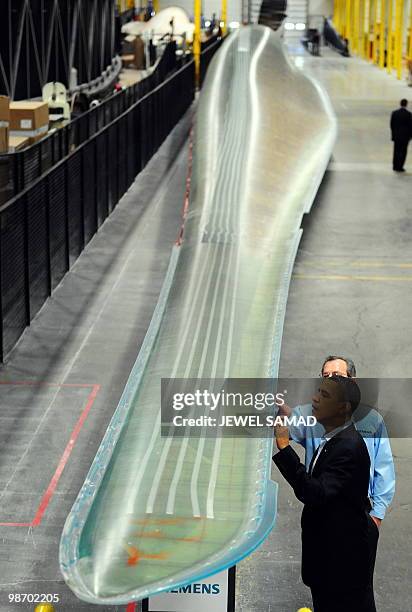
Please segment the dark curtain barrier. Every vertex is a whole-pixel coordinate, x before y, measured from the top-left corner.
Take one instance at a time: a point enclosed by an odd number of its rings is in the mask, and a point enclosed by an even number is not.
[[[194,63],[192,59],[146,93],[136,94],[136,101],[126,109],[121,106],[120,98],[115,97],[117,107],[108,113],[108,106],[97,108],[104,116],[96,114],[97,120],[94,124],[90,121],[77,147],[56,163],[53,153],[58,144],[50,145],[53,137],[30,150],[30,154],[24,158],[26,173],[31,172],[34,163],[41,165],[42,175],[38,178],[32,175],[28,186],[0,209],[0,360],[9,352],[32,319],[134,180],[193,102],[195,90]],[[220,45],[220,40],[202,52],[202,78],[213,54]],[[144,80],[141,85],[148,87]]]
[[[0,285],[1,289],[0,312],[0,348],[1,358],[8,353],[37,312],[133,181],[192,103],[194,96],[194,65],[191,61],[138,101],[132,107],[90,138],[0,209]]]

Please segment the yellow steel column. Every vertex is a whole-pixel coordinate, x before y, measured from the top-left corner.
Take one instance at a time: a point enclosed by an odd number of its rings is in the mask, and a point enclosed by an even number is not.
[[[342,37],[346,37],[346,4],[347,0],[341,0],[341,29],[340,34]]]
[[[368,59],[369,53],[368,48],[369,50],[369,40],[370,18],[370,0],[364,0],[363,5],[363,36],[362,41],[363,55],[364,59]]]
[[[201,0],[194,0],[194,23],[195,25],[193,39],[193,49],[195,65],[195,74],[196,86],[198,87],[200,83],[200,63],[201,41],[201,11],[202,9],[201,4]]]
[[[355,4],[355,0],[351,0],[350,15],[350,19],[349,24],[350,22],[349,36],[350,44],[350,48],[353,48],[354,44],[354,22]]]
[[[388,0],[388,15],[387,38],[387,72],[390,73],[392,69],[393,62],[392,57],[392,37],[393,15],[393,0]]]
[[[408,58],[411,62],[412,60],[412,0],[410,0],[409,7],[409,18],[408,37]]]
[[[386,0],[381,0],[380,11],[380,15],[381,19],[380,24],[380,34],[379,57],[379,67],[383,70],[385,61],[384,63],[385,57],[384,59],[385,49],[385,42],[386,8]]]
[[[224,35],[226,34],[227,28],[227,0],[222,0],[221,11],[221,22],[223,22],[222,33]]]
[[[334,0],[333,5],[333,9],[332,22],[336,30],[338,31],[338,17],[339,5],[338,0]]]
[[[377,29],[376,20],[377,22],[377,0],[371,0],[370,18],[369,37],[368,53],[368,57],[372,62],[375,61],[376,35]]]
[[[380,44],[381,22],[381,4],[380,0],[375,0],[375,13],[373,45],[373,62],[377,65],[379,62]]]
[[[351,0],[346,0],[345,13],[345,30],[344,37],[348,39],[351,44],[351,26],[350,28],[351,22]]]
[[[357,36],[356,19],[356,10],[357,0],[352,0],[351,15],[351,44],[352,48],[356,54],[357,43],[357,39],[356,34]]]
[[[364,31],[365,9],[365,0],[360,0],[359,11],[359,55],[364,58]]]
[[[339,28],[338,33],[342,36],[344,35],[345,27],[345,0],[339,0]]]
[[[336,30],[339,34],[341,33],[342,21],[341,17],[342,5],[342,0],[334,0],[336,4],[336,21],[334,24],[336,28]]]
[[[409,36],[408,55],[408,59],[411,63],[412,61],[412,0],[410,0],[409,13]]]
[[[333,5],[332,23],[333,23],[335,28],[338,30],[337,18],[338,10],[338,1],[336,0],[334,0]]]
[[[397,78],[401,80],[402,74],[402,67],[403,35],[403,0],[396,0],[395,33],[395,65],[397,73]]]
[[[358,56],[359,54],[359,18],[360,4],[360,0],[354,0],[354,9],[353,32],[353,40],[354,38],[353,46],[353,50]]]

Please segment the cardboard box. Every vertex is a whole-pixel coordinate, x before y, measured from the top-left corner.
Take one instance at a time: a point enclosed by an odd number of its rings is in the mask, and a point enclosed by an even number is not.
[[[123,38],[121,45],[121,50],[122,54],[128,55],[129,54],[134,54],[134,46],[136,38],[136,36],[132,35],[128,35]]]
[[[134,42],[135,65],[137,69],[142,70],[140,69],[145,69],[145,52],[144,43],[141,37],[139,35]]]
[[[8,152],[9,132],[8,128],[4,127],[0,127],[0,154],[6,153]]]
[[[30,145],[30,138],[22,136],[10,136],[9,139],[9,153],[13,153],[22,150]]]
[[[44,137],[48,133],[49,117],[49,110],[47,102],[39,101],[19,101],[10,103],[10,136],[24,136],[30,138],[31,144]]]
[[[8,153],[8,148],[9,130],[10,112],[9,105],[10,101],[7,96],[0,96],[0,153]]]
[[[10,103],[10,99],[6,96],[0,95],[0,121],[5,121],[9,122],[10,120],[10,109],[9,107]]]

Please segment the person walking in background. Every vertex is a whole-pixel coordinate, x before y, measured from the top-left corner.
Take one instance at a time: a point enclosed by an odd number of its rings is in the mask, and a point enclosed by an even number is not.
[[[412,137],[412,114],[407,109],[408,102],[405,98],[400,101],[400,108],[392,112],[391,117],[390,124],[392,139],[394,143],[393,158],[393,170],[396,172],[405,172],[404,165],[406,160],[409,141]]]
[[[318,30],[314,30],[316,31],[313,33],[312,42],[312,52],[314,56],[320,56],[320,34]]]

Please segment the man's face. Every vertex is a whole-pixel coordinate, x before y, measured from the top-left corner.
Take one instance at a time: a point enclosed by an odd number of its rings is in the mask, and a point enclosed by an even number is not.
[[[337,375],[345,377],[348,377],[347,366],[346,362],[342,359],[337,359],[326,362],[323,368],[322,375],[326,377],[328,376]]]
[[[325,377],[321,382],[318,390],[313,397],[312,402],[312,413],[321,424],[325,426],[336,421],[337,419],[341,419],[346,413],[346,405],[341,399],[341,390],[338,383]]]

